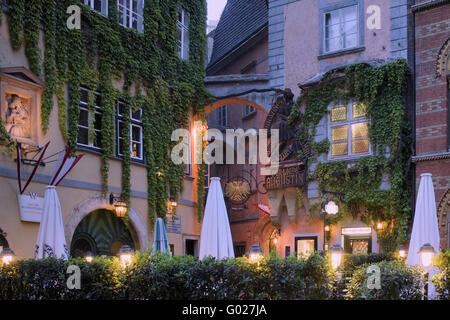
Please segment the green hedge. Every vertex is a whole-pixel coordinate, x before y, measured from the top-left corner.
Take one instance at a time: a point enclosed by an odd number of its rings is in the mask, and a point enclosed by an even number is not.
[[[159,254],[152,256],[148,253],[138,253],[134,258],[134,263],[125,269],[121,268],[117,258],[95,258],[92,263],[87,263],[80,259],[65,261],[53,259],[35,260],[21,260],[8,265],[0,265],[0,299],[12,299],[41,300],[46,299],[65,300],[88,299],[222,299],[327,299],[331,297],[333,276],[326,259],[316,253],[306,260],[284,259],[274,256],[262,259],[259,264],[249,264],[245,258],[218,260],[211,258],[202,260],[189,256],[179,256],[171,257]],[[68,277],[67,267],[72,264],[78,265],[81,270],[81,289],[69,290],[66,285]]]
[[[438,258],[433,264],[439,268],[440,272],[433,277],[432,282],[436,285],[436,290],[439,296],[438,297],[443,300],[450,300],[450,250],[445,250],[440,252]]]
[[[382,261],[375,264],[380,268],[380,281],[381,289],[369,288],[367,282],[370,275],[367,271],[367,267],[374,264],[365,264],[361,265],[355,269],[351,278],[347,286],[347,292],[346,299],[388,300],[415,300],[422,299],[423,295],[422,292],[423,274],[420,268],[416,267],[407,267],[404,261]]]

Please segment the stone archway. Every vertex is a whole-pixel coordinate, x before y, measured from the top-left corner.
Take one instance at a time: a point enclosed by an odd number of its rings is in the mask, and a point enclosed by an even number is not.
[[[90,213],[99,209],[114,210],[114,206],[110,205],[106,197],[100,194],[98,194],[85,200],[78,204],[72,211],[64,225],[65,234],[67,246],[70,247],[75,230],[82,219]],[[133,228],[130,231],[133,238],[136,244],[136,249],[144,250],[148,249],[149,243],[149,234],[147,226],[144,220],[135,208],[129,207],[129,213],[130,223]]]
[[[450,188],[444,194],[440,201],[437,209],[439,230],[440,232],[441,243],[441,247],[445,247],[450,248],[449,233],[450,216],[449,218],[450,212]]]

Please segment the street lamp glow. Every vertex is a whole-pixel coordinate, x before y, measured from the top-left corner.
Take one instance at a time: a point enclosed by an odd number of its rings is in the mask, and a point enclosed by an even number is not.
[[[119,251],[119,253],[120,261],[123,267],[129,266],[131,263],[131,256],[132,250],[130,246],[126,245],[123,245]]]
[[[7,265],[13,260],[15,255],[13,251],[9,248],[8,247],[3,249],[0,256],[2,260],[3,263]]]
[[[93,256],[91,252],[89,251],[88,251],[85,256],[85,260],[89,263],[91,263],[93,260]]]
[[[325,231],[328,232],[330,229],[329,225],[326,225],[325,227]]]
[[[248,251],[247,254],[251,263],[257,263],[262,257],[263,252],[260,246],[256,244],[255,244],[251,246]]]
[[[428,268],[431,264],[433,255],[435,254],[435,251],[433,247],[428,242],[421,247],[419,251],[420,261],[421,263],[424,268]]]
[[[404,259],[406,256],[406,251],[404,246],[402,246],[404,245],[400,246],[399,250],[399,254],[400,258]]]
[[[335,269],[336,269],[341,265],[343,249],[342,248],[339,244],[335,244],[330,250],[332,267]]]
[[[117,217],[121,218],[125,216],[127,211],[127,206],[125,202],[123,201],[117,201],[114,206],[115,206],[115,210],[116,214]]]
[[[376,226],[377,230],[382,230],[383,228],[383,224],[380,220],[380,222],[378,222]]]

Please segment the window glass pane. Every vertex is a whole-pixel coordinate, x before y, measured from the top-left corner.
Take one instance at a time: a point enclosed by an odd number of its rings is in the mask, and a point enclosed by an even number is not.
[[[355,33],[351,34],[344,34],[343,39],[343,48],[348,48],[355,47],[357,44],[357,34]]]
[[[331,120],[332,122],[343,121],[347,120],[347,106],[336,106],[331,109]]]
[[[132,126],[132,140],[135,141],[141,141],[141,128],[137,126]]]
[[[184,28],[183,31],[184,35],[183,36],[183,59],[188,59],[189,57],[189,33],[187,28]]]
[[[348,126],[342,126],[338,127],[333,127],[332,130],[332,141],[343,140],[347,140],[348,136]]]
[[[335,25],[335,24],[339,24],[339,12],[338,10],[334,10],[334,11],[329,12],[325,14],[325,18],[326,26]]]
[[[339,24],[334,24],[336,25],[332,25],[326,26],[326,38],[332,38],[339,37],[340,33],[340,28]]]
[[[101,121],[102,117],[100,113],[95,113],[94,128],[98,130],[101,130]]]
[[[361,123],[353,124],[352,127],[352,138],[367,137],[368,135],[368,124],[366,121],[365,123]]]
[[[357,21],[355,20],[351,21],[348,21],[344,23],[344,32],[347,34],[353,34],[357,32]]]
[[[340,39],[341,38],[338,37],[334,38],[326,39],[326,49],[324,49],[328,52],[329,51],[335,51],[340,49],[341,47],[340,43]]]
[[[80,102],[88,103],[87,102],[88,98],[87,100],[88,92],[86,90],[82,89],[80,89]]]
[[[141,158],[141,144],[139,143],[133,142],[132,147],[132,151],[131,156],[135,158]]]
[[[85,109],[80,109],[79,118],[78,124],[83,126],[87,127],[89,126],[88,115],[89,117],[89,112]]]
[[[95,10],[99,12],[103,11],[102,10],[102,0],[94,0],[94,10]]]
[[[95,133],[95,137],[93,142],[93,146],[97,148],[101,148],[101,140],[102,138],[101,131],[97,131],[96,129]]]
[[[137,111],[131,114],[133,115],[131,116],[133,120],[139,120],[140,122],[142,115],[142,111],[141,109]]]
[[[315,240],[313,239],[297,239],[297,258],[308,258],[315,250]]]
[[[368,139],[363,139],[365,140],[356,140],[352,141],[352,154],[367,153],[369,150],[369,144]]]
[[[77,142],[81,144],[88,145],[89,141],[88,140],[89,133],[88,135],[88,129],[86,128],[80,128],[79,126],[78,131]]]
[[[121,155],[123,155],[123,139],[119,137],[118,142],[118,153]]]
[[[365,104],[358,102],[357,103],[353,103],[352,108],[352,118],[354,119],[364,117],[368,116],[367,115],[367,107]]]
[[[119,102],[118,105],[118,109],[119,115],[123,115],[127,113],[125,112],[128,112],[127,107],[125,104]]]
[[[342,11],[343,20],[346,21],[356,20],[357,19],[356,6],[349,6],[351,7],[346,7],[341,9]]]
[[[346,142],[344,143],[333,143],[332,146],[332,156],[336,156],[347,155],[348,153],[348,143]]]
[[[124,122],[120,121],[118,123],[118,134],[119,138],[123,137],[123,123]]]
[[[100,108],[101,104],[101,95],[97,94],[95,95],[96,97],[95,102],[96,106],[99,106]]]

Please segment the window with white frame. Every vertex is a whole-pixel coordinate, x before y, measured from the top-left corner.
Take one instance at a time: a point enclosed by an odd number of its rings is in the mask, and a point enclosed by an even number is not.
[[[255,107],[247,105],[246,104],[244,111],[244,116],[247,116],[255,112],[256,111]]]
[[[227,126],[228,124],[228,106],[226,105],[219,108],[218,107],[217,114],[217,121],[218,125],[223,126]]]
[[[123,146],[123,142],[124,138],[123,133],[124,125],[123,116],[125,112],[130,112],[130,126],[129,130],[130,138],[130,142],[129,151],[132,159],[139,160],[143,160],[143,137],[142,114],[142,108],[134,112],[124,103],[119,101],[117,104],[117,152],[119,156],[123,156],[126,146]]]
[[[369,128],[369,124],[367,116],[367,109],[365,104],[357,102],[351,102],[346,105],[338,105],[331,107],[329,119],[330,135],[331,149],[330,154],[331,158],[362,155],[371,153],[368,132]]]
[[[325,13],[324,19],[325,23],[324,52],[331,52],[356,47],[358,44],[358,15],[357,4],[352,6],[349,6],[335,10],[330,11]]]
[[[84,0],[84,4],[89,6],[91,9],[96,11],[102,14],[107,16],[108,14],[108,0]]]
[[[191,145],[191,127],[189,127],[189,133],[187,137],[188,142],[187,147],[187,162],[185,165],[185,174],[189,176],[190,175],[191,175],[192,166]]]
[[[189,59],[189,13],[184,10],[185,9],[180,8],[178,12],[178,20],[177,24],[178,32],[178,54],[180,58],[185,60]]]
[[[143,31],[143,8],[144,0],[118,0],[117,5],[119,17],[119,24],[123,26],[128,28],[132,28],[141,32]]]
[[[101,149],[101,119],[102,115],[101,108],[101,97],[99,93],[95,92],[95,103],[94,110],[89,111],[88,102],[88,96],[90,91],[84,88],[80,88],[80,110],[78,122],[78,127],[77,144],[82,146],[95,148],[96,149]]]

